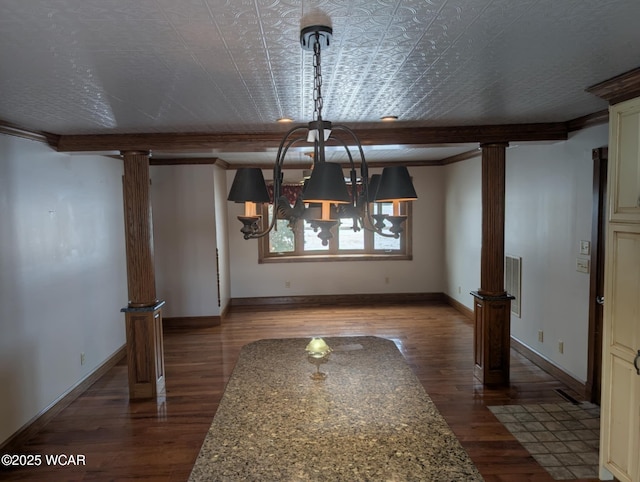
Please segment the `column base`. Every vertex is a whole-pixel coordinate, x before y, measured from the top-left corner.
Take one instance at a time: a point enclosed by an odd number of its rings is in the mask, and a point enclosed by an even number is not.
[[[120,310],[125,313],[127,358],[128,364],[129,396],[130,400],[155,398],[164,393],[165,389],[163,340],[161,307],[165,304],[163,300],[152,306],[142,307],[128,307]]]
[[[474,376],[485,385],[508,385],[510,376],[510,306],[513,296],[506,294],[495,296],[490,296],[475,292],[470,293],[475,298],[474,305]]]

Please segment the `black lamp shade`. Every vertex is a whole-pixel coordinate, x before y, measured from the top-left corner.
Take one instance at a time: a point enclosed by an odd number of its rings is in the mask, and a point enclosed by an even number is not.
[[[270,203],[270,198],[261,168],[239,168],[236,172],[228,197],[228,201],[241,202]]]
[[[340,164],[327,162],[319,162],[314,165],[313,169],[304,191],[304,201],[313,203],[318,202],[345,203],[350,203],[351,201],[344,179],[342,168]]]
[[[367,202],[372,203],[370,202],[375,202],[376,196],[377,191],[379,186],[381,174],[373,174],[369,180],[368,191],[368,197]]]
[[[418,199],[408,171],[405,166],[394,166],[390,167],[384,167],[375,197],[376,202],[407,201]]]

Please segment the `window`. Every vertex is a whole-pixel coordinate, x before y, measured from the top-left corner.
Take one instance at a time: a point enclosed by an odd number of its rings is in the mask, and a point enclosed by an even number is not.
[[[318,233],[309,222],[299,219],[291,230],[288,219],[276,219],[276,225],[270,233],[259,240],[259,263],[305,261],[395,259],[411,259],[411,203],[401,203],[401,214],[408,216],[404,224],[404,229],[399,238],[386,237],[362,228],[358,231],[353,230],[354,218],[343,217],[338,219],[338,224],[331,229],[333,237],[329,239],[327,245],[323,245]],[[372,214],[392,214],[392,203],[372,203]],[[273,219],[273,204],[262,204],[263,228]],[[388,232],[389,224],[386,220],[384,232]]]

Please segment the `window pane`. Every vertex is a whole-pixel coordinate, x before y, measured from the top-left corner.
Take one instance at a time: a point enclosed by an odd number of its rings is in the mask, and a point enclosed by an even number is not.
[[[293,252],[295,249],[295,240],[294,233],[288,226],[288,220],[276,220],[276,225],[273,230],[269,234],[269,253],[282,253]],[[271,220],[273,215],[273,206],[269,204],[269,220]]]
[[[304,244],[303,249],[305,252],[310,251],[326,251],[329,249],[329,245],[325,246],[322,245],[322,240],[318,237],[319,229],[317,233],[314,230],[309,224],[310,223],[305,222],[304,225],[303,236]]]
[[[360,231],[354,232],[353,227],[353,219],[342,219],[340,223],[338,231],[338,250],[364,250],[365,246],[364,230],[362,228]]]
[[[375,203],[374,206],[374,213],[377,214],[381,214],[392,215],[393,213],[393,204],[391,203]]]
[[[374,233],[374,250],[401,250],[400,238],[387,237]],[[392,203],[374,203],[374,212],[377,214],[393,215],[393,207]],[[390,222],[385,221],[385,226],[382,232],[389,233]]]
[[[374,250],[399,250],[401,247],[400,239],[391,237],[385,237],[375,233],[374,236]],[[384,232],[387,232],[386,227]]]

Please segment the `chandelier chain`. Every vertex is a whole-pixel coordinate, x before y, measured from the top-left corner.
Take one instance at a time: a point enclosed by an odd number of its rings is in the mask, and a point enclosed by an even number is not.
[[[313,48],[314,86],[313,92],[314,102],[314,112],[313,116],[314,120],[318,120],[322,118],[323,99],[322,96],[322,82],[321,59],[321,49],[319,33],[316,33],[316,37]]]
[[[288,131],[279,146],[273,173],[274,185],[272,202],[266,186],[261,167],[238,168],[227,200],[245,203],[245,215],[237,217],[243,224],[241,231],[246,239],[264,237],[277,228],[276,219],[283,217],[289,220],[289,225],[292,229],[297,220],[306,219],[322,241],[323,246],[327,246],[329,239],[333,237],[331,231],[339,222],[332,218],[331,204],[339,205],[341,216],[354,218],[353,230],[367,229],[385,237],[399,238],[405,218],[400,209],[400,202],[417,198],[406,166],[385,167],[373,190],[369,191],[369,184],[373,184],[373,176],[370,181],[362,144],[355,132],[343,125],[332,126],[331,122],[322,120],[323,99],[322,92],[321,49],[329,46],[333,28],[322,25],[312,25],[301,30],[300,41],[303,50],[313,50],[313,98],[314,104],[313,121],[308,124],[306,140],[313,143],[313,171],[306,184],[305,197],[298,197],[293,208],[281,191],[283,179],[282,164],[290,147],[306,138],[299,133],[305,128],[298,126]],[[353,142],[360,159],[360,173],[362,191],[359,195],[355,188],[349,194],[341,164],[336,162],[325,162],[325,147],[329,138],[332,145],[342,146],[349,161],[351,185],[356,187],[357,181],[356,167],[349,143]],[[273,203],[273,209],[280,216],[270,216],[269,226],[262,230],[259,223],[261,217],[256,210],[256,203]],[[393,214],[372,214],[369,204],[379,202],[393,202]],[[319,218],[314,215],[309,219],[310,210],[304,206],[307,202],[322,204]],[[349,138],[331,137],[332,128]],[[387,232],[383,230],[387,221],[390,225]]]

